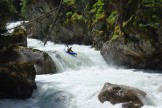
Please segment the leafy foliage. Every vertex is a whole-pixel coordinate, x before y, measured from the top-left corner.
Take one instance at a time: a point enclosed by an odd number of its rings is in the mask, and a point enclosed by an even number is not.
[[[103,8],[104,4],[103,0],[99,0],[93,5],[95,6],[93,6],[96,11],[96,17],[97,17],[103,12]]]
[[[36,1],[37,0],[21,0],[22,2],[22,6],[21,15],[25,18],[27,10],[27,6]]]
[[[5,26],[6,24],[10,19],[16,11],[15,10],[11,0],[0,0],[0,20],[1,18],[0,23],[0,34],[4,33],[5,31]]]

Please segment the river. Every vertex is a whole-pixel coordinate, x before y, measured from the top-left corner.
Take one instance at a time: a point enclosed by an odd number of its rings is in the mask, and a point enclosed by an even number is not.
[[[130,86],[138,88],[146,92],[147,94],[145,104],[142,108],[162,108],[162,89],[160,92],[159,88],[162,87],[162,75],[154,72],[131,69],[124,69],[120,68],[116,69],[116,67],[108,66],[100,54],[100,52],[95,50],[89,46],[79,45],[71,45],[76,53],[77,51],[77,56],[72,56],[64,52],[66,46],[61,44],[54,44],[48,41],[46,46],[43,45],[43,43],[35,39],[28,39],[28,47],[37,49],[48,52],[49,54],[57,65],[57,74],[37,75],[36,78],[37,89],[33,95],[30,99],[22,100],[11,99],[4,100],[0,100],[0,108],[121,108],[121,104],[112,105],[111,103],[107,102],[101,104],[97,97],[105,82],[108,82],[116,84],[121,84]]]

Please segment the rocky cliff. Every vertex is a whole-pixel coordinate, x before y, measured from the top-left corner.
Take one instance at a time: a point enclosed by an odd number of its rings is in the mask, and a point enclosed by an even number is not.
[[[49,14],[30,24],[30,26],[28,30],[31,36],[37,38],[44,40],[49,35],[49,39],[57,43],[63,43],[70,44],[74,43],[81,44],[90,44],[97,49],[100,49],[103,56],[107,62],[107,63],[119,66],[124,66],[129,68],[133,68],[156,69],[161,70],[161,54],[162,32],[161,34],[162,26],[162,13],[161,15],[162,8],[162,4],[161,0],[119,0],[121,1],[115,0],[63,0],[58,16],[57,13],[57,9]],[[33,19],[41,15],[49,12],[60,5],[61,0],[54,1],[50,0],[47,1],[43,0],[36,0],[32,2],[28,2],[26,13],[27,19]],[[58,19],[51,30],[52,23],[56,17]]]
[[[120,66],[124,66],[129,68],[150,69],[162,70],[161,62],[162,58],[162,39],[161,41],[162,35],[161,31],[162,27],[162,21],[161,12],[162,8],[161,1],[151,1],[140,0],[136,1],[128,1],[130,2],[123,1],[123,17],[122,30],[120,27],[120,23],[118,20],[117,23],[114,27],[114,31],[112,34],[112,38],[105,43],[104,44],[101,49],[101,53],[107,62],[107,63]],[[120,11],[119,14],[120,16]]]
[[[29,98],[32,96],[33,92],[36,87],[35,78],[36,74],[44,74],[55,73],[56,71],[56,67],[54,62],[50,56],[45,52],[29,48],[25,47],[27,46],[27,38],[25,30],[21,28],[17,29],[15,29],[13,33],[7,36],[1,36],[0,39],[0,99],[24,99]]]
[[[52,12],[36,21],[30,24],[30,26],[28,30],[28,32],[32,37],[37,38],[44,40],[47,36],[47,35],[51,35],[49,39],[57,43],[75,44],[73,43],[80,44],[93,45],[97,47],[95,48],[100,48],[105,41],[105,39],[108,35],[105,34],[108,33],[107,26],[108,26],[107,22],[105,18],[106,17],[104,12],[102,9],[107,4],[99,3],[102,1],[92,0],[63,0],[58,16],[57,16],[56,16],[57,10]],[[47,0],[39,0],[30,3],[27,5],[27,9],[26,16],[28,20],[33,19],[44,14],[49,12],[55,8],[58,7],[61,0],[54,1],[50,0],[46,1]],[[53,28],[51,32],[50,30],[52,26],[52,23],[56,17],[58,18],[57,19],[56,23],[55,23]]]

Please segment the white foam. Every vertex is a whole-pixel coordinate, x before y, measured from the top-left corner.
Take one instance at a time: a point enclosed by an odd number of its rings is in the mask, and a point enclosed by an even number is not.
[[[162,108],[162,93],[158,91],[162,81],[162,75],[157,73],[148,73],[143,71],[130,69],[116,69],[112,67],[107,66],[107,65],[100,54],[100,52],[95,50],[89,46],[77,45],[72,45],[74,51],[79,54],[75,57],[74,57],[64,52],[65,45],[54,44],[51,42],[47,42],[47,44],[45,47],[40,41],[32,39],[28,39],[28,46],[45,51],[47,51],[58,65],[58,69],[61,72],[56,74],[42,75],[37,75],[36,78],[37,85],[38,87],[34,96],[36,97],[24,101],[12,100],[6,100],[0,101],[0,108],[21,108],[23,105],[23,108],[121,108],[121,104],[112,105],[111,103],[105,102],[104,104],[100,103],[97,97],[105,82],[108,82],[116,84],[121,84],[130,86],[138,88],[146,92],[147,94],[143,108]],[[56,57],[56,53],[58,54]]]

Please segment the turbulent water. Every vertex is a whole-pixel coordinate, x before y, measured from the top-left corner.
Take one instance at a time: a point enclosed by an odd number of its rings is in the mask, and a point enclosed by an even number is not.
[[[60,45],[49,42],[47,44],[44,48],[43,44],[40,41],[32,39],[28,39],[28,47],[39,49],[48,52],[53,59],[57,65],[58,74],[38,75],[36,77],[37,89],[33,95],[32,98],[24,100],[0,100],[0,108],[121,108],[121,104],[112,105],[110,102],[100,103],[97,97],[105,82],[108,82],[116,84],[121,84],[130,86],[138,88],[146,92],[147,94],[145,102],[144,108],[162,108],[162,74],[146,72],[146,71],[126,69],[116,69],[107,65],[100,54],[100,52],[95,50],[89,46],[77,45],[72,45],[73,49],[79,55],[75,56],[72,56],[64,52],[65,47],[66,49],[65,45]]]

